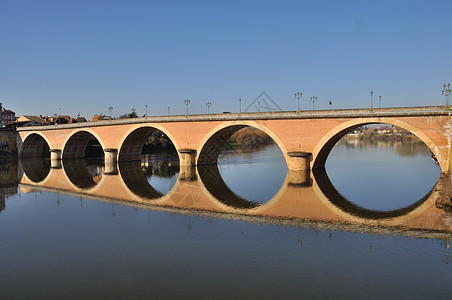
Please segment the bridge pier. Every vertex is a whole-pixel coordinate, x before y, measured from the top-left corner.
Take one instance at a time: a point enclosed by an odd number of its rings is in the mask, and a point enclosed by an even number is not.
[[[62,155],[62,151],[59,149],[50,149],[50,156],[51,168],[57,169],[61,169],[62,167],[61,161]]]
[[[113,175],[118,174],[117,160],[117,156],[118,150],[113,148],[108,148],[104,149],[104,164],[105,166],[104,173],[108,175]]]
[[[105,162],[105,166],[104,173],[106,175],[117,175],[118,173],[118,167],[116,162]]]
[[[183,181],[191,181],[196,180],[197,176],[196,175],[196,167],[193,165],[181,165],[180,168],[179,179]]]
[[[118,150],[113,148],[108,148],[104,149],[104,160],[106,165],[109,164],[116,163],[117,161],[117,156]]]
[[[194,166],[195,164],[195,162],[196,150],[190,149],[179,149],[180,157],[180,166]]]
[[[310,170],[310,163],[312,159],[312,154],[307,152],[297,151],[293,151],[295,152],[289,152],[287,153],[288,157],[288,162],[287,160],[288,168],[289,170],[298,171],[305,171],[309,172]]]
[[[287,174],[288,184],[289,186],[298,187],[307,187],[312,186],[312,180],[310,176],[310,171],[308,170],[291,170],[289,169]]]

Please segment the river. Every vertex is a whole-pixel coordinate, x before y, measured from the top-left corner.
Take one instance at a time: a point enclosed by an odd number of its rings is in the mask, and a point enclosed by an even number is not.
[[[450,297],[452,277],[452,253],[450,247],[452,225],[450,213],[436,208],[432,199],[441,168],[430,158],[430,152],[424,145],[388,142],[363,142],[353,140],[340,142],[331,152],[324,170],[314,172],[314,176],[305,179],[302,174],[289,175],[282,155],[277,147],[271,146],[252,152],[229,151],[220,156],[218,166],[186,170],[180,169],[176,155],[153,155],[143,158],[141,163],[123,164],[114,172],[107,174],[101,164],[94,162],[63,163],[62,168],[51,168],[48,162],[21,161],[17,164],[8,162],[2,163],[2,202],[0,208],[0,273],[3,285],[1,294],[3,299],[36,298],[226,298],[298,299],[303,298],[396,298],[401,299],[434,298],[445,299]]]

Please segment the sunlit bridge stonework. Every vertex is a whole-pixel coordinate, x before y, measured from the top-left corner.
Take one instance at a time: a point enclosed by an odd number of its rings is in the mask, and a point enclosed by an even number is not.
[[[50,150],[51,161],[55,162],[61,159],[72,158],[84,158],[89,139],[96,139],[100,144],[105,154],[106,168],[119,161],[138,160],[147,135],[155,130],[159,130],[168,136],[178,152],[181,166],[192,165],[215,164],[225,140],[241,128],[252,127],[259,129],[271,137],[283,153],[289,170],[296,171],[306,171],[324,167],[328,154],[339,139],[352,130],[363,125],[375,123],[383,123],[397,126],[414,134],[428,146],[437,159],[443,173],[448,173],[451,168],[451,146],[452,124],[450,112],[441,107],[423,107],[388,108],[371,111],[364,109],[355,109],[327,111],[311,111],[298,114],[294,112],[283,112],[201,115],[156,117],[74,124],[22,128],[18,129],[21,141],[19,156],[24,157],[44,156]]]

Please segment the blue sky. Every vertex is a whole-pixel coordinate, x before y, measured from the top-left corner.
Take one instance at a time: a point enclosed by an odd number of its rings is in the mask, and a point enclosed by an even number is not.
[[[109,114],[108,107],[112,106],[114,117],[134,109],[142,116],[148,104],[149,115],[166,115],[170,105],[172,114],[185,114],[184,99],[191,99],[190,113],[206,113],[206,101],[212,102],[211,112],[238,111],[238,98],[242,98],[242,108],[247,106],[264,90],[283,110],[296,110],[294,92],[303,92],[302,109],[311,109],[310,96],[318,96],[317,108],[327,108],[331,99],[335,108],[370,107],[370,90],[374,90],[374,106],[378,106],[378,96],[382,95],[382,106],[443,105],[442,84],[452,81],[452,1],[190,1],[146,1],[134,0],[112,1],[0,1],[0,103],[18,114],[80,114],[88,118],[100,113]]]

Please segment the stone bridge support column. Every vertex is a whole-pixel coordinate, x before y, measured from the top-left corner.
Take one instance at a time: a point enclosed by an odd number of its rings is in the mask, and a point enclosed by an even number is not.
[[[181,165],[180,168],[179,179],[183,181],[193,181],[197,179],[196,171],[196,167],[193,165]]]
[[[51,168],[60,169],[62,168],[61,157],[62,159],[62,151],[59,149],[51,149],[50,152]]]
[[[195,162],[196,150],[190,149],[181,149],[179,150],[180,156],[180,166],[194,166],[195,164]]]
[[[296,151],[294,152],[288,152],[288,181],[290,185],[299,186],[312,186],[312,181],[310,177],[310,163],[312,159],[312,154],[307,152]]]
[[[104,150],[104,158],[105,168],[104,173],[108,175],[113,173],[113,175],[118,173],[117,162],[117,156],[118,150],[113,148],[107,148],[105,149]]]

